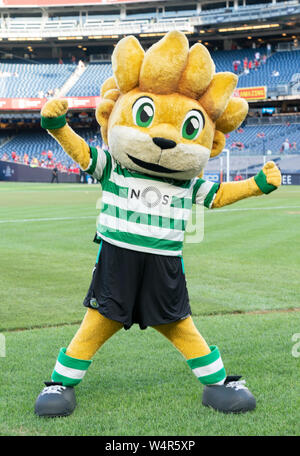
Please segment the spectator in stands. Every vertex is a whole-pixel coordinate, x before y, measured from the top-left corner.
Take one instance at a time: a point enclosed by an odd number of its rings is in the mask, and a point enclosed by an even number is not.
[[[74,64],[75,66],[76,62],[76,58],[73,54],[71,57],[72,64]]]
[[[290,148],[290,144],[288,139],[287,137],[283,143],[282,142],[281,151],[283,153],[288,153],[288,152]]]
[[[11,155],[13,161],[17,161],[17,155],[15,151],[13,151],[12,150]]]
[[[52,171],[52,177],[51,182],[52,184],[55,180],[58,184],[58,170],[56,166],[55,166],[53,170]]]
[[[51,161],[53,158],[53,152],[50,150],[49,149],[47,155],[48,161]]]
[[[254,62],[255,70],[258,70],[260,64],[259,60],[255,59]]]
[[[29,157],[27,153],[24,153],[23,160],[24,164],[28,165],[29,163]]]
[[[30,164],[31,167],[38,167],[39,165],[38,159],[35,157],[33,157]]]
[[[258,50],[255,54],[255,61],[256,59],[259,63],[260,61],[260,53]]]
[[[248,63],[248,70],[251,71],[253,63],[252,64],[252,60],[251,59]]]
[[[3,161],[8,161],[9,159],[9,158],[8,154],[4,152],[1,159]]]
[[[271,44],[269,43],[267,43],[267,56],[269,57],[271,54]]]
[[[236,60],[234,62],[233,60],[233,65],[234,73],[237,74],[238,74],[238,70],[240,63],[240,61]]]
[[[267,55],[265,53],[262,57],[262,63],[265,64],[267,59]]]
[[[59,62],[57,63],[62,64],[63,64],[63,59],[61,58],[59,58]]]

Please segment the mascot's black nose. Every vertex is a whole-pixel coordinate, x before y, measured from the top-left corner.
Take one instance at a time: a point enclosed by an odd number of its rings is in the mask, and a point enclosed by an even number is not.
[[[160,137],[154,137],[152,139],[155,144],[162,149],[166,149],[173,148],[176,146],[176,142],[172,140],[167,139]]]

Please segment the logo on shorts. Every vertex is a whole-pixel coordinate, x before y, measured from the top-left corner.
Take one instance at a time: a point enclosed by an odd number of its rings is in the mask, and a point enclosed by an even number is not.
[[[90,306],[95,309],[99,308],[99,305],[96,299],[95,298],[91,298],[93,299],[90,299]]]

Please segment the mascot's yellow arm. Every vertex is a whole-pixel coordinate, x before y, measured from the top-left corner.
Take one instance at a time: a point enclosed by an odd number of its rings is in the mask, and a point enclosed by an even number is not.
[[[47,130],[52,137],[61,145],[64,150],[74,161],[80,165],[82,169],[87,169],[90,161],[90,150],[88,144],[67,125],[64,126],[56,129]],[[68,107],[67,101],[62,99],[54,99],[47,102],[42,109],[41,114],[43,117],[52,118],[58,117],[66,114]]]
[[[250,178],[242,181],[234,182],[222,183],[220,186],[213,203],[212,208],[217,208],[234,203],[235,202],[248,197],[262,195],[263,193],[258,186],[253,176]],[[275,187],[279,187],[281,184],[281,172],[273,161],[268,161],[264,166],[262,170],[265,176],[267,183]]]
[[[212,208],[219,208],[233,203],[240,200],[248,197],[262,195],[263,193],[259,188],[255,182],[254,177],[241,181],[235,182],[221,183],[220,187],[216,195],[215,199],[213,203]]]

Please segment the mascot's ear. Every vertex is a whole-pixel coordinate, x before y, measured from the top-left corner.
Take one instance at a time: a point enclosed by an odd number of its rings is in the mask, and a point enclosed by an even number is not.
[[[218,155],[222,152],[224,148],[226,143],[226,139],[223,133],[217,130],[216,129],[213,141],[213,144],[211,152],[210,157],[214,157]]]
[[[107,136],[108,120],[115,103],[113,100],[107,99],[103,99],[97,107],[96,112],[96,118],[101,127],[101,133],[104,143],[107,144]]]
[[[226,108],[222,115],[219,117],[216,123],[216,129],[224,133],[228,133],[238,128],[243,121],[247,115],[248,111],[248,104],[246,100],[238,97],[231,97]]]
[[[199,100],[200,103],[204,108],[212,120],[215,121],[222,115],[226,108],[230,98],[236,86],[238,81],[238,77],[234,74],[229,72],[221,72],[215,74],[209,86],[205,92]]]
[[[118,42],[112,54],[112,67],[115,80],[117,84],[117,88],[123,93],[126,93],[134,88],[138,86],[141,66],[144,58],[144,51],[139,42],[134,36],[127,36]]]

